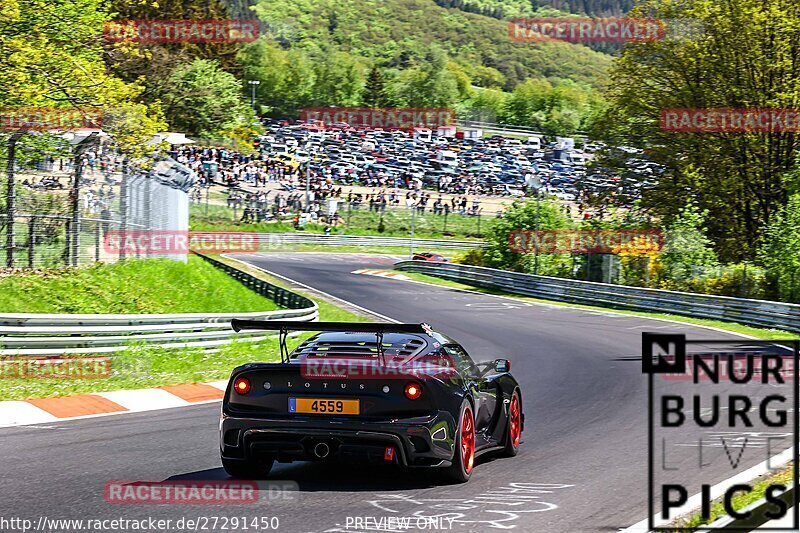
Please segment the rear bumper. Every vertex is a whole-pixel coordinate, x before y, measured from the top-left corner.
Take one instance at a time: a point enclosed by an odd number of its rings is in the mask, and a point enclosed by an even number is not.
[[[331,419],[304,417],[273,419],[245,418],[222,414],[220,425],[220,447],[222,457],[228,460],[256,460],[262,457],[273,458],[281,462],[333,460],[339,462],[398,464],[405,466],[442,466],[448,464],[452,458],[456,425],[451,413],[441,411],[431,416],[378,421]],[[319,443],[324,443],[329,452],[322,458],[318,452],[325,449],[316,450]],[[394,449],[387,457],[387,451],[390,447]]]

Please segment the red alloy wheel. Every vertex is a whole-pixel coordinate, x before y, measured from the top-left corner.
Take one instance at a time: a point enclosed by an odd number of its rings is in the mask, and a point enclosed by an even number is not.
[[[475,439],[474,423],[471,408],[467,407],[464,411],[461,426],[461,443],[462,463],[467,474],[471,473],[474,463]]]
[[[509,411],[510,423],[510,436],[513,447],[517,448],[520,442],[521,428],[521,421],[520,404],[518,395],[515,393],[512,398]]]

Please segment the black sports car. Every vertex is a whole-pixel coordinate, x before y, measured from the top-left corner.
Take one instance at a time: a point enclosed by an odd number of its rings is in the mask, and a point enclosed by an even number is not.
[[[524,425],[520,387],[510,373],[510,361],[501,359],[475,364],[460,344],[422,324],[301,322],[232,320],[235,329],[279,330],[282,363],[249,363],[233,370],[222,404],[220,444],[223,468],[234,478],[260,478],[266,476],[274,462],[309,461],[374,462],[412,467],[441,467],[449,479],[465,483],[470,477],[476,456],[495,450],[510,456],[516,455]],[[320,331],[301,343],[290,354],[285,342],[289,331]]]

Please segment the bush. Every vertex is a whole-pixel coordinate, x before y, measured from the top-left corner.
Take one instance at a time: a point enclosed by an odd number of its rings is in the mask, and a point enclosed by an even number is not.
[[[468,251],[464,254],[454,259],[454,262],[460,264],[476,266],[485,266],[484,261],[484,250],[481,248],[473,248]]]
[[[506,209],[503,218],[496,220],[487,233],[487,246],[484,252],[484,262],[485,266],[521,272],[530,272],[533,254],[513,252],[510,248],[509,241],[512,232],[520,230],[533,230],[536,226],[537,215],[536,203],[532,201],[517,200]],[[559,205],[551,200],[542,200],[539,207],[538,220],[538,229],[543,230],[569,227],[570,222]]]

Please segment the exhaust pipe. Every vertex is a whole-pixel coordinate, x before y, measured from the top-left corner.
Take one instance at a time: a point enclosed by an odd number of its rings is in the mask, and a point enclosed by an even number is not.
[[[322,459],[326,458],[330,454],[330,449],[328,445],[323,442],[319,442],[314,448],[314,453],[317,458]]]

